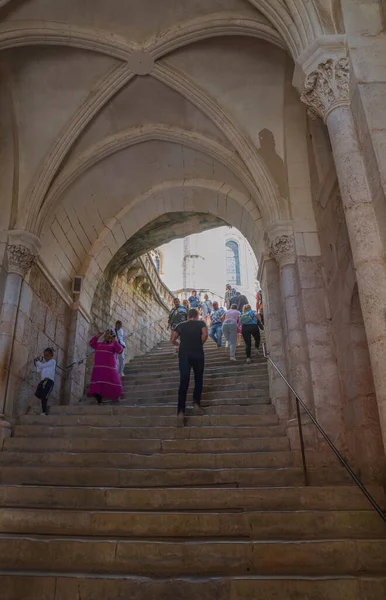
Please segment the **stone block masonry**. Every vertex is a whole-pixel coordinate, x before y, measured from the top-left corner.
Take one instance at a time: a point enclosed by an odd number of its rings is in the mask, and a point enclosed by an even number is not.
[[[89,331],[89,338],[97,331],[115,325],[116,320],[121,320],[125,334],[135,332],[126,341],[125,359],[127,363],[136,356],[142,355],[148,352],[160,342],[168,337],[167,323],[168,311],[172,304],[173,296],[160,279],[153,262],[149,255],[145,255],[116,273],[112,273],[107,268],[96,290],[92,307],[92,320]],[[91,356],[88,362],[86,384],[88,380],[93,361]]]
[[[18,389],[18,399],[16,411],[20,414],[25,413],[29,407],[33,407],[38,403],[33,394],[40,377],[34,368],[33,359],[41,354],[46,347],[53,347],[58,366],[65,367],[67,359],[68,331],[71,310],[47,279],[39,267],[35,265],[31,270],[28,280],[23,282],[15,336],[15,356],[19,358],[19,365],[18,374],[20,378]],[[56,405],[61,403],[64,390],[64,373],[57,369],[54,388],[51,396],[50,403]]]

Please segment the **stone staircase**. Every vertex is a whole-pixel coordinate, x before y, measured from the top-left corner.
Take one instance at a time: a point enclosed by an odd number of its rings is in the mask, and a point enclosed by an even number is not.
[[[176,428],[177,360],[166,343],[153,352],[130,363],[125,381],[125,400],[118,406],[79,405],[52,408],[48,417],[29,415],[22,417],[0,455],[1,473],[0,600],[214,600],[384,600],[386,596],[386,528],[357,488],[352,486],[341,469],[328,454],[309,455],[312,486],[304,487],[299,453],[290,450],[284,424],[278,420],[268,394],[267,366],[262,358],[254,357],[252,365],[245,365],[243,348],[237,350],[238,363],[230,363],[223,350],[207,343],[203,417],[188,413],[186,428]],[[371,488],[378,500],[385,505],[382,489]]]

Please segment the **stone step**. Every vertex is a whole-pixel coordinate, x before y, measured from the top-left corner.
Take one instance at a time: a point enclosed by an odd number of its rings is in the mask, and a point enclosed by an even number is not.
[[[150,353],[134,359],[129,363],[131,364],[146,365],[159,363],[163,365],[171,362],[177,357],[174,348],[171,344],[170,351],[162,354],[158,353],[156,354]],[[205,362],[209,363],[215,361],[224,360],[229,360],[229,350],[225,349],[225,344],[220,348],[206,349],[204,353],[205,357]],[[256,349],[253,345],[252,349],[252,353],[258,363],[264,364],[266,361],[261,352],[257,353]],[[236,347],[236,356],[241,358],[246,356],[245,348],[244,344]]]
[[[240,405],[270,404],[271,401],[266,391],[257,395],[247,394],[243,394],[239,397],[235,396],[231,396],[224,398],[223,396],[219,397],[211,397],[208,394],[203,396],[201,405],[204,409],[209,406]],[[141,398],[136,398],[129,395],[123,400],[119,402],[112,402],[105,400],[102,404],[113,405],[131,406],[135,405],[148,407],[153,405],[157,406],[164,405],[170,405],[176,408],[177,404],[177,392],[174,393],[157,397],[153,396]],[[187,397],[187,405],[192,406],[193,400],[192,393],[189,393]],[[95,400],[91,399],[91,404],[97,404]]]
[[[325,575],[356,574],[383,575],[386,570],[386,540],[313,540],[291,541],[224,540],[220,541],[206,540],[172,541],[92,538],[70,537],[21,536],[5,534],[0,537],[0,570],[42,571],[49,565],[51,570],[62,572],[120,574],[169,577],[177,575],[194,576],[198,573],[202,576],[224,575],[229,576],[256,575]]]
[[[47,425],[18,425],[14,427],[14,437],[73,437],[143,439],[152,439],[157,438],[161,439],[222,438],[245,438],[266,437],[267,433],[267,426],[273,425],[278,426],[278,418],[274,415],[259,416],[259,426],[196,426],[190,425],[183,428],[171,427],[128,427],[119,425],[99,427],[90,425],[66,426],[56,427]],[[191,422],[188,417],[187,422]]]
[[[228,510],[237,511],[252,510],[271,511],[328,510],[349,511],[367,511],[372,507],[362,492],[355,485],[321,486],[253,487],[208,487],[170,487],[165,489],[149,487],[127,489],[114,487],[56,487],[48,484],[43,486],[25,485],[0,485],[0,506],[13,507],[52,507],[50,508],[107,510],[176,511],[215,511]],[[386,508],[386,499],[383,489],[377,485],[367,487],[383,509]]]
[[[253,389],[220,391],[212,391],[204,390],[202,396],[202,402],[204,405],[206,401],[219,400],[221,402],[228,399],[232,401],[239,399],[258,398],[263,398],[263,402],[270,403],[268,385],[261,385]],[[177,402],[177,387],[174,392],[170,391],[164,391],[152,392],[148,391],[143,393],[139,392],[132,394],[123,391],[123,397],[130,399],[131,402],[136,403],[147,403],[149,400],[153,402],[164,401],[168,399]],[[188,399],[191,395],[191,394],[188,395]]]
[[[253,356],[251,364],[246,364],[245,359],[239,359],[233,362],[228,357],[224,356],[215,360],[207,361],[205,367],[205,373],[215,370],[228,370],[231,372],[238,374],[251,371],[258,366],[267,369],[266,363],[254,357]],[[138,363],[138,365],[131,364],[129,368],[125,367],[125,375],[130,375],[130,373],[149,373],[157,374],[161,372],[167,372],[169,373],[178,372],[178,358],[173,356],[170,361],[162,363],[155,361],[152,363],[142,364]]]
[[[236,381],[232,378],[229,382],[225,379],[220,379],[204,380],[204,391],[226,391],[252,389],[263,386],[268,385],[268,375],[263,375],[259,376],[246,378],[238,377]],[[133,392],[143,391],[141,392],[168,391],[178,389],[179,383],[179,376],[164,382],[163,380],[159,381],[155,380],[153,382],[144,384],[144,383],[130,380],[130,378],[124,378],[123,383],[124,390]],[[194,376],[191,377],[190,387],[194,387]]]
[[[52,535],[97,537],[106,536],[115,536],[133,538],[160,538],[201,539],[232,538],[262,540],[276,540],[280,531],[280,540],[351,539],[386,539],[386,527],[375,511],[281,511],[207,512],[203,511],[189,512],[150,512],[66,510],[54,509],[2,508],[0,512],[0,533]]]
[[[221,380],[233,381],[233,378],[247,380],[259,377],[268,378],[268,371],[266,366],[259,366],[249,365],[242,363],[236,373],[229,370],[228,365],[220,368],[213,368],[205,367],[204,380],[209,382]],[[143,372],[139,369],[131,370],[126,368],[124,379],[126,381],[149,382],[163,382],[179,380],[179,375],[178,368],[173,368],[166,371]]]
[[[164,416],[155,416],[151,417],[147,416],[116,415],[108,416],[95,414],[93,415],[50,415],[46,416],[42,415],[27,415],[20,417],[19,421],[21,426],[30,426],[34,425],[52,427],[84,426],[105,427],[125,427],[152,428],[171,427],[176,425],[176,415]],[[267,406],[268,411],[263,404],[259,413],[244,415],[208,415],[204,414],[199,416],[192,415],[186,418],[190,426],[233,426],[237,427],[244,426],[252,427],[256,425],[260,425],[265,423],[266,418],[272,423],[279,422],[271,404]]]
[[[121,415],[146,416],[150,417],[157,416],[175,416],[176,412],[176,405],[171,403],[163,404],[151,404],[129,405],[120,403],[116,406],[112,405],[106,405],[100,406],[95,403],[88,405],[78,405],[56,406],[50,407],[50,416],[59,415]],[[205,414],[210,415],[237,415],[258,414],[262,411],[267,414],[274,411],[274,407],[263,403],[260,398],[258,402],[246,405],[242,404],[214,405],[205,406]],[[187,415],[193,415],[192,407],[188,405],[187,410]]]
[[[277,468],[292,466],[297,463],[298,458],[297,453],[287,450],[281,451],[238,453],[191,453],[187,454],[175,453],[162,453],[149,455],[139,454],[101,452],[97,453],[83,453],[65,452],[61,453],[5,452],[0,453],[0,465],[5,466],[15,465],[20,466],[32,466],[41,467],[48,466],[90,468],[100,468],[155,469],[225,469],[262,468],[273,467]]]
[[[212,453],[223,452],[258,452],[284,450],[289,448],[288,438],[284,434],[273,437],[230,439],[226,438],[210,439],[190,439],[168,440],[151,439],[147,440],[136,440],[92,438],[59,439],[55,438],[9,438],[4,441],[4,451],[31,452],[50,452],[54,451],[81,452],[121,452],[141,454],[166,453],[175,453],[208,452]]]
[[[265,403],[270,403],[268,384],[262,383],[256,386],[241,388],[232,388],[220,390],[211,388],[204,388],[202,395],[202,401],[214,399],[218,400],[230,398],[232,399],[243,398],[256,398],[263,397]],[[178,391],[178,385],[173,388],[147,390],[143,390],[138,389],[134,391],[123,386],[123,397],[130,399],[135,402],[152,401],[158,401],[161,399],[174,399],[176,402]],[[193,396],[193,386],[188,392],[188,398]]]
[[[264,577],[253,576],[229,577],[180,577],[172,579],[113,575],[104,576],[99,574],[92,575],[83,573],[81,577],[73,573],[16,573],[12,574],[0,572],[0,585],[2,592],[2,600],[115,600],[166,600],[170,598],[189,600],[246,600],[384,600],[386,593],[386,577],[337,575],[332,576]]]
[[[175,347],[169,341],[167,345],[160,351],[152,351],[144,355],[135,357],[133,360],[141,361],[153,360],[156,358],[163,359],[167,359],[170,354],[171,353],[175,352]],[[207,342],[204,346],[203,350],[204,350],[205,357],[215,356],[226,351],[225,341],[223,336],[223,343],[222,347],[218,348],[216,344],[210,344]],[[245,346],[244,341],[240,341],[242,342],[236,346],[236,352],[245,352]]]
[[[161,469],[78,468],[74,467],[28,466],[4,465],[0,473],[0,483],[6,484],[77,486],[90,487],[100,486],[113,487],[189,487],[222,485],[223,486],[272,486],[301,485],[304,481],[303,470],[299,467],[263,468],[185,469]],[[310,482],[314,485],[320,485],[345,484],[349,483],[349,478],[341,468],[329,466],[309,469]]]
[[[168,408],[172,407],[174,414],[176,414],[177,400],[177,393],[169,397],[147,399],[132,400],[128,399],[116,401],[103,400],[102,405],[98,405],[95,399],[91,398],[85,398],[79,406],[88,406],[99,407],[95,412],[101,408],[115,408],[118,415],[121,408],[160,408],[164,407]],[[227,406],[236,407],[256,406],[262,404],[268,405],[272,402],[268,396],[260,396],[255,398],[247,398],[209,399],[203,400],[201,406],[205,411],[206,415],[206,409],[216,408],[220,409]],[[193,404],[193,399],[189,395],[186,408],[188,414],[192,414]],[[240,410],[237,414],[244,414],[244,410]],[[222,414],[220,410],[214,414]],[[100,414],[106,414],[101,411]]]

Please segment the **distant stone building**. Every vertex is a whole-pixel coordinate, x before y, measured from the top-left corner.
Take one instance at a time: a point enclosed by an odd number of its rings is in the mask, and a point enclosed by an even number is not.
[[[248,300],[253,304],[259,285],[257,279],[258,264],[254,253],[248,241],[235,227],[221,227],[212,230],[190,235],[185,238],[175,240],[159,248],[153,258],[163,280],[170,289],[184,297],[188,296],[191,289],[196,289],[203,294],[207,292],[212,300],[216,299],[223,304],[226,283],[229,283],[239,291],[247,296]]]

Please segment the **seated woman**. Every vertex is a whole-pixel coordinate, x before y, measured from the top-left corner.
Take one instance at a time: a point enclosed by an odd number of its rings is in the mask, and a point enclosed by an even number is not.
[[[95,349],[94,365],[91,377],[90,387],[87,393],[87,397],[93,397],[97,400],[98,404],[102,404],[103,397],[117,402],[122,393],[122,387],[121,378],[117,370],[116,363],[116,354],[122,354],[123,348],[116,339],[116,335],[114,329],[108,328],[103,334],[99,332],[98,335],[93,337],[90,342],[90,346]]]

